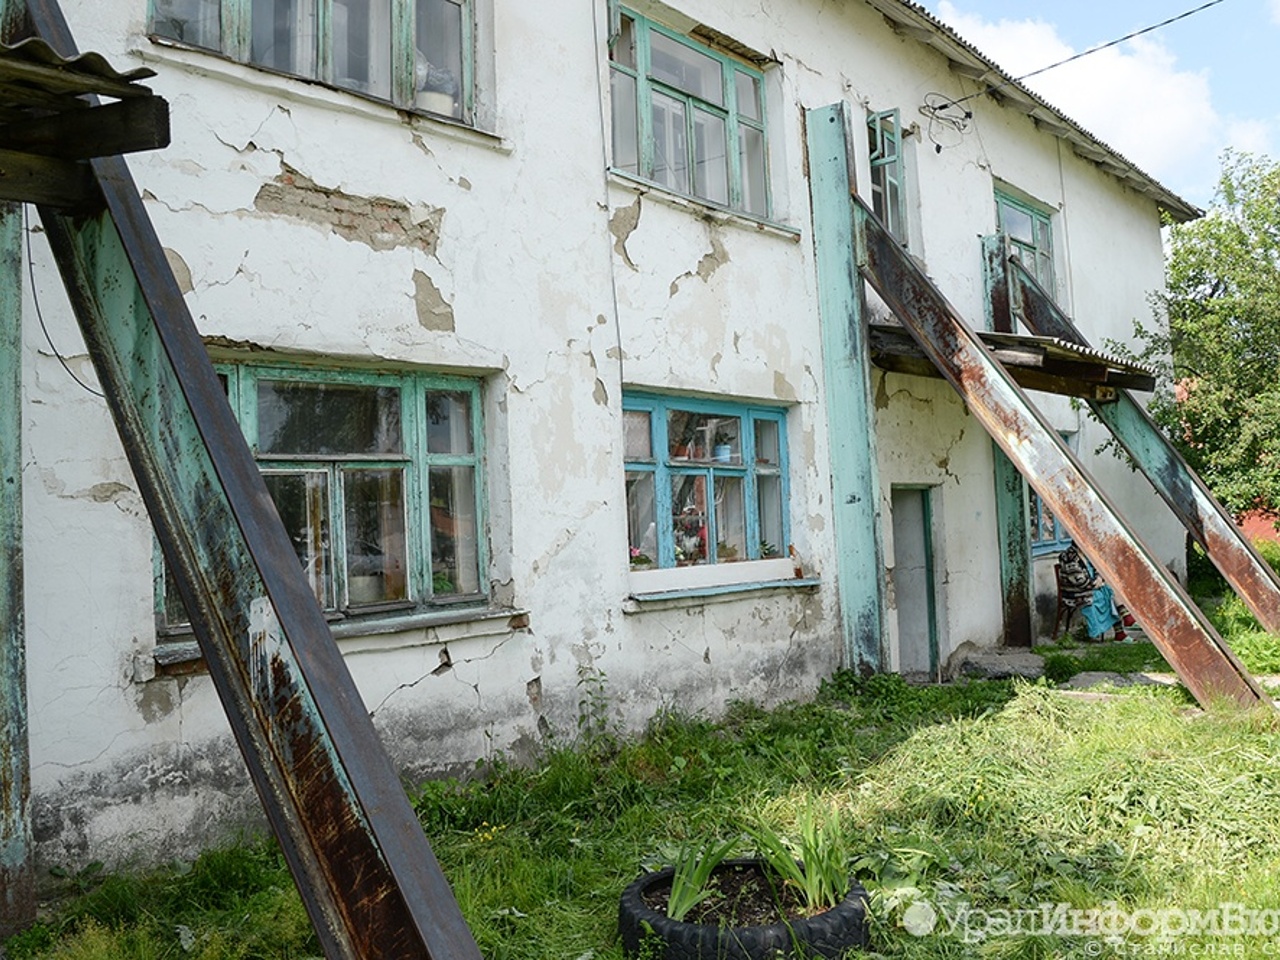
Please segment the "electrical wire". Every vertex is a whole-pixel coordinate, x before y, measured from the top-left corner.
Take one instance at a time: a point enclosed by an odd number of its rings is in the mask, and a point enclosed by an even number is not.
[[[1119,38],[1092,47],[1061,60],[1018,77],[989,86],[953,102],[959,104],[973,98],[987,94],[1013,83],[1020,83],[1026,80],[1080,59],[1164,27],[1224,2],[1224,0],[1210,0],[1197,7],[1155,24],[1130,33]]]
[[[53,342],[43,317],[35,282],[34,261],[32,251],[32,233],[29,222],[28,213],[28,205],[24,204],[23,209],[24,230],[27,235],[27,262],[32,296],[36,314],[40,327],[51,350],[63,368],[73,381],[90,394],[102,398],[104,394],[90,386],[78,377],[68,364]]]

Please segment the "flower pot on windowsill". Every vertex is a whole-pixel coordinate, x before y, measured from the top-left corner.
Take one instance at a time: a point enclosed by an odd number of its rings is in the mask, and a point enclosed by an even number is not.
[[[729,922],[696,922],[673,920],[660,910],[664,890],[669,890],[675,869],[667,868],[641,876],[623,891],[619,908],[619,930],[625,957],[666,960],[773,960],[777,957],[837,960],[852,948],[867,947],[866,890],[854,882],[844,899],[833,908],[810,916],[778,916],[775,922],[736,924]],[[724,860],[712,875],[713,881],[745,883],[753,874],[765,888],[776,890],[782,888],[781,880],[771,875],[763,861],[755,859]]]

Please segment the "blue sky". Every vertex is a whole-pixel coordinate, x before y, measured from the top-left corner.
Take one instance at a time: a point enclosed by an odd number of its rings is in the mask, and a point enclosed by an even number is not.
[[[1186,199],[1203,207],[1212,201],[1221,153],[1226,147],[1280,158],[1280,0],[1224,0],[1216,5],[1152,33],[1026,81],[1028,87]],[[922,0],[925,7],[1016,77],[1076,53],[1200,6],[1206,0],[1061,0],[1054,2],[999,0]]]

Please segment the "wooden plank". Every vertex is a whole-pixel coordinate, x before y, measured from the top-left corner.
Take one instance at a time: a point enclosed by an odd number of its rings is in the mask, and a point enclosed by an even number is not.
[[[94,184],[91,170],[83,163],[44,157],[8,150],[0,150],[0,201],[28,202],[66,209],[85,209],[100,203],[100,196]]]
[[[22,211],[15,203],[0,205],[0,758],[0,907],[0,937],[9,935],[30,925],[36,917],[35,880],[32,858],[32,834],[29,805],[30,789],[23,592],[22,401]]]
[[[829,431],[835,537],[838,552],[837,581],[842,611],[846,666],[879,670],[888,666],[884,648],[884,572],[879,483],[863,283],[857,275],[854,260],[847,106],[842,103],[806,112],[806,131]]]
[[[38,118],[0,126],[0,148],[51,157],[74,160],[163,148],[169,144],[170,135],[168,103],[159,96],[120,101],[79,111]]]
[[[73,95],[52,93],[41,89],[0,81],[0,102],[11,105],[20,105],[31,108],[38,108],[55,112],[61,112],[78,109],[87,109],[90,104]]]

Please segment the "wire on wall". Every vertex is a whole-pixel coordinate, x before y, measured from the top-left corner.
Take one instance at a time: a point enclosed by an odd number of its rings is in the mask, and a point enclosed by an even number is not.
[[[35,281],[34,262],[32,250],[32,240],[33,234],[29,223],[28,204],[23,204],[24,231],[27,235],[27,262],[31,291],[37,319],[48,346],[71,379],[87,392],[101,398],[104,394],[86,383],[73,371],[55,345],[43,317]]]

